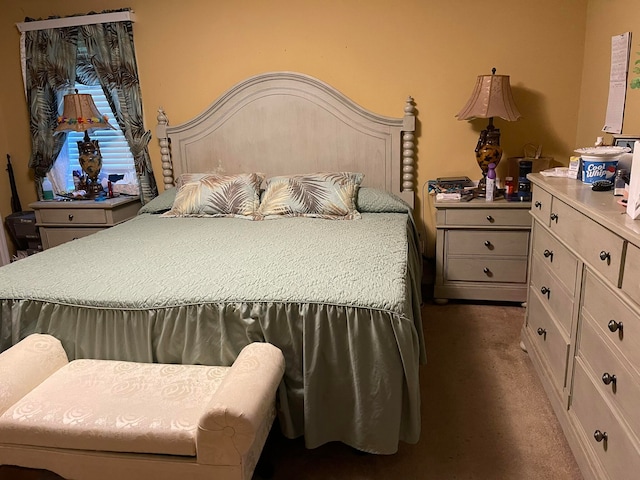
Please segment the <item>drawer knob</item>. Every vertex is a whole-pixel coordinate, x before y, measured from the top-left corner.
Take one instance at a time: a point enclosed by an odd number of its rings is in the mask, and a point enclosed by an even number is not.
[[[484,244],[487,248],[492,249],[493,247],[493,246],[490,241],[486,240],[484,243]]]
[[[544,286],[540,288],[540,290],[542,294],[547,296],[547,299],[551,298],[550,297],[550,290],[548,287]]]
[[[599,255],[600,259],[607,262],[607,265],[610,265],[611,257],[610,253],[605,251],[601,251]]]
[[[495,222],[494,221],[494,219],[491,215],[487,215],[485,219],[491,223]]]
[[[68,217],[69,221],[73,221],[74,216],[73,214],[69,214]]]
[[[558,215],[555,213],[551,213],[550,218],[551,220],[556,222],[557,224],[558,219]]]
[[[536,208],[541,209],[542,207],[542,205],[540,201],[536,201],[534,204],[534,205]]]
[[[487,276],[492,276],[492,272],[491,271],[488,267],[485,267],[484,266],[483,271]]]
[[[540,327],[537,330],[537,334],[541,336],[546,336],[546,330]]]
[[[543,253],[544,257],[549,259],[552,263],[553,257],[553,252],[547,249],[545,249]]]
[[[594,433],[594,439],[598,442],[607,441],[608,437],[607,433],[605,432],[601,432],[600,430],[596,430]]]
[[[616,375],[612,375],[606,372],[602,375],[602,380],[605,385],[608,385],[612,383],[615,385],[617,381],[617,379]]]
[[[611,332],[615,332],[619,330],[622,331],[623,329],[623,323],[621,322],[617,322],[614,320],[610,320],[608,323],[608,327]]]

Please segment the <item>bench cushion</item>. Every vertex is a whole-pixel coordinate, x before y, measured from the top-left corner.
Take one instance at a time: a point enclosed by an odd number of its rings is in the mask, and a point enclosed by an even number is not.
[[[199,419],[211,398],[228,371],[228,367],[189,365],[146,364],[117,361],[95,360],[75,360],[61,368],[0,416],[2,443],[86,450],[146,453],[192,456],[196,455],[195,437]]]

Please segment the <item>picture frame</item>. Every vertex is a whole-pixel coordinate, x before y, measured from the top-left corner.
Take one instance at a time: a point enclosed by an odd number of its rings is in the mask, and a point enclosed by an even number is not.
[[[634,153],[634,144],[636,141],[640,141],[640,135],[625,135],[613,134],[612,137],[613,138],[612,145],[615,146],[627,147],[631,149],[629,153]]]

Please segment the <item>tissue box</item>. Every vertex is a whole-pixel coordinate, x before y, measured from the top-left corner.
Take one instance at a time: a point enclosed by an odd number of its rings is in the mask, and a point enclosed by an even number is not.
[[[139,186],[136,184],[118,183],[114,183],[116,184],[112,184],[112,189],[114,194],[122,194],[136,196],[134,195],[139,195]]]

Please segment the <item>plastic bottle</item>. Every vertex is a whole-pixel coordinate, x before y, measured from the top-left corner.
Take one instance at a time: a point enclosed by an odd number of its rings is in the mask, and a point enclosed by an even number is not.
[[[506,200],[510,201],[513,199],[515,192],[515,185],[514,178],[510,176],[508,176],[505,180],[505,196]]]
[[[625,192],[626,182],[626,177],[628,177],[628,171],[625,169],[620,169],[616,171],[616,176],[614,182],[614,196],[623,196]]]
[[[43,199],[46,200],[53,200],[54,198],[53,188],[51,183],[49,179],[45,176],[42,182]]]
[[[494,201],[494,195],[496,184],[496,174],[495,169],[496,165],[493,163],[488,164],[488,169],[486,181],[486,198],[485,196],[486,201]]]

